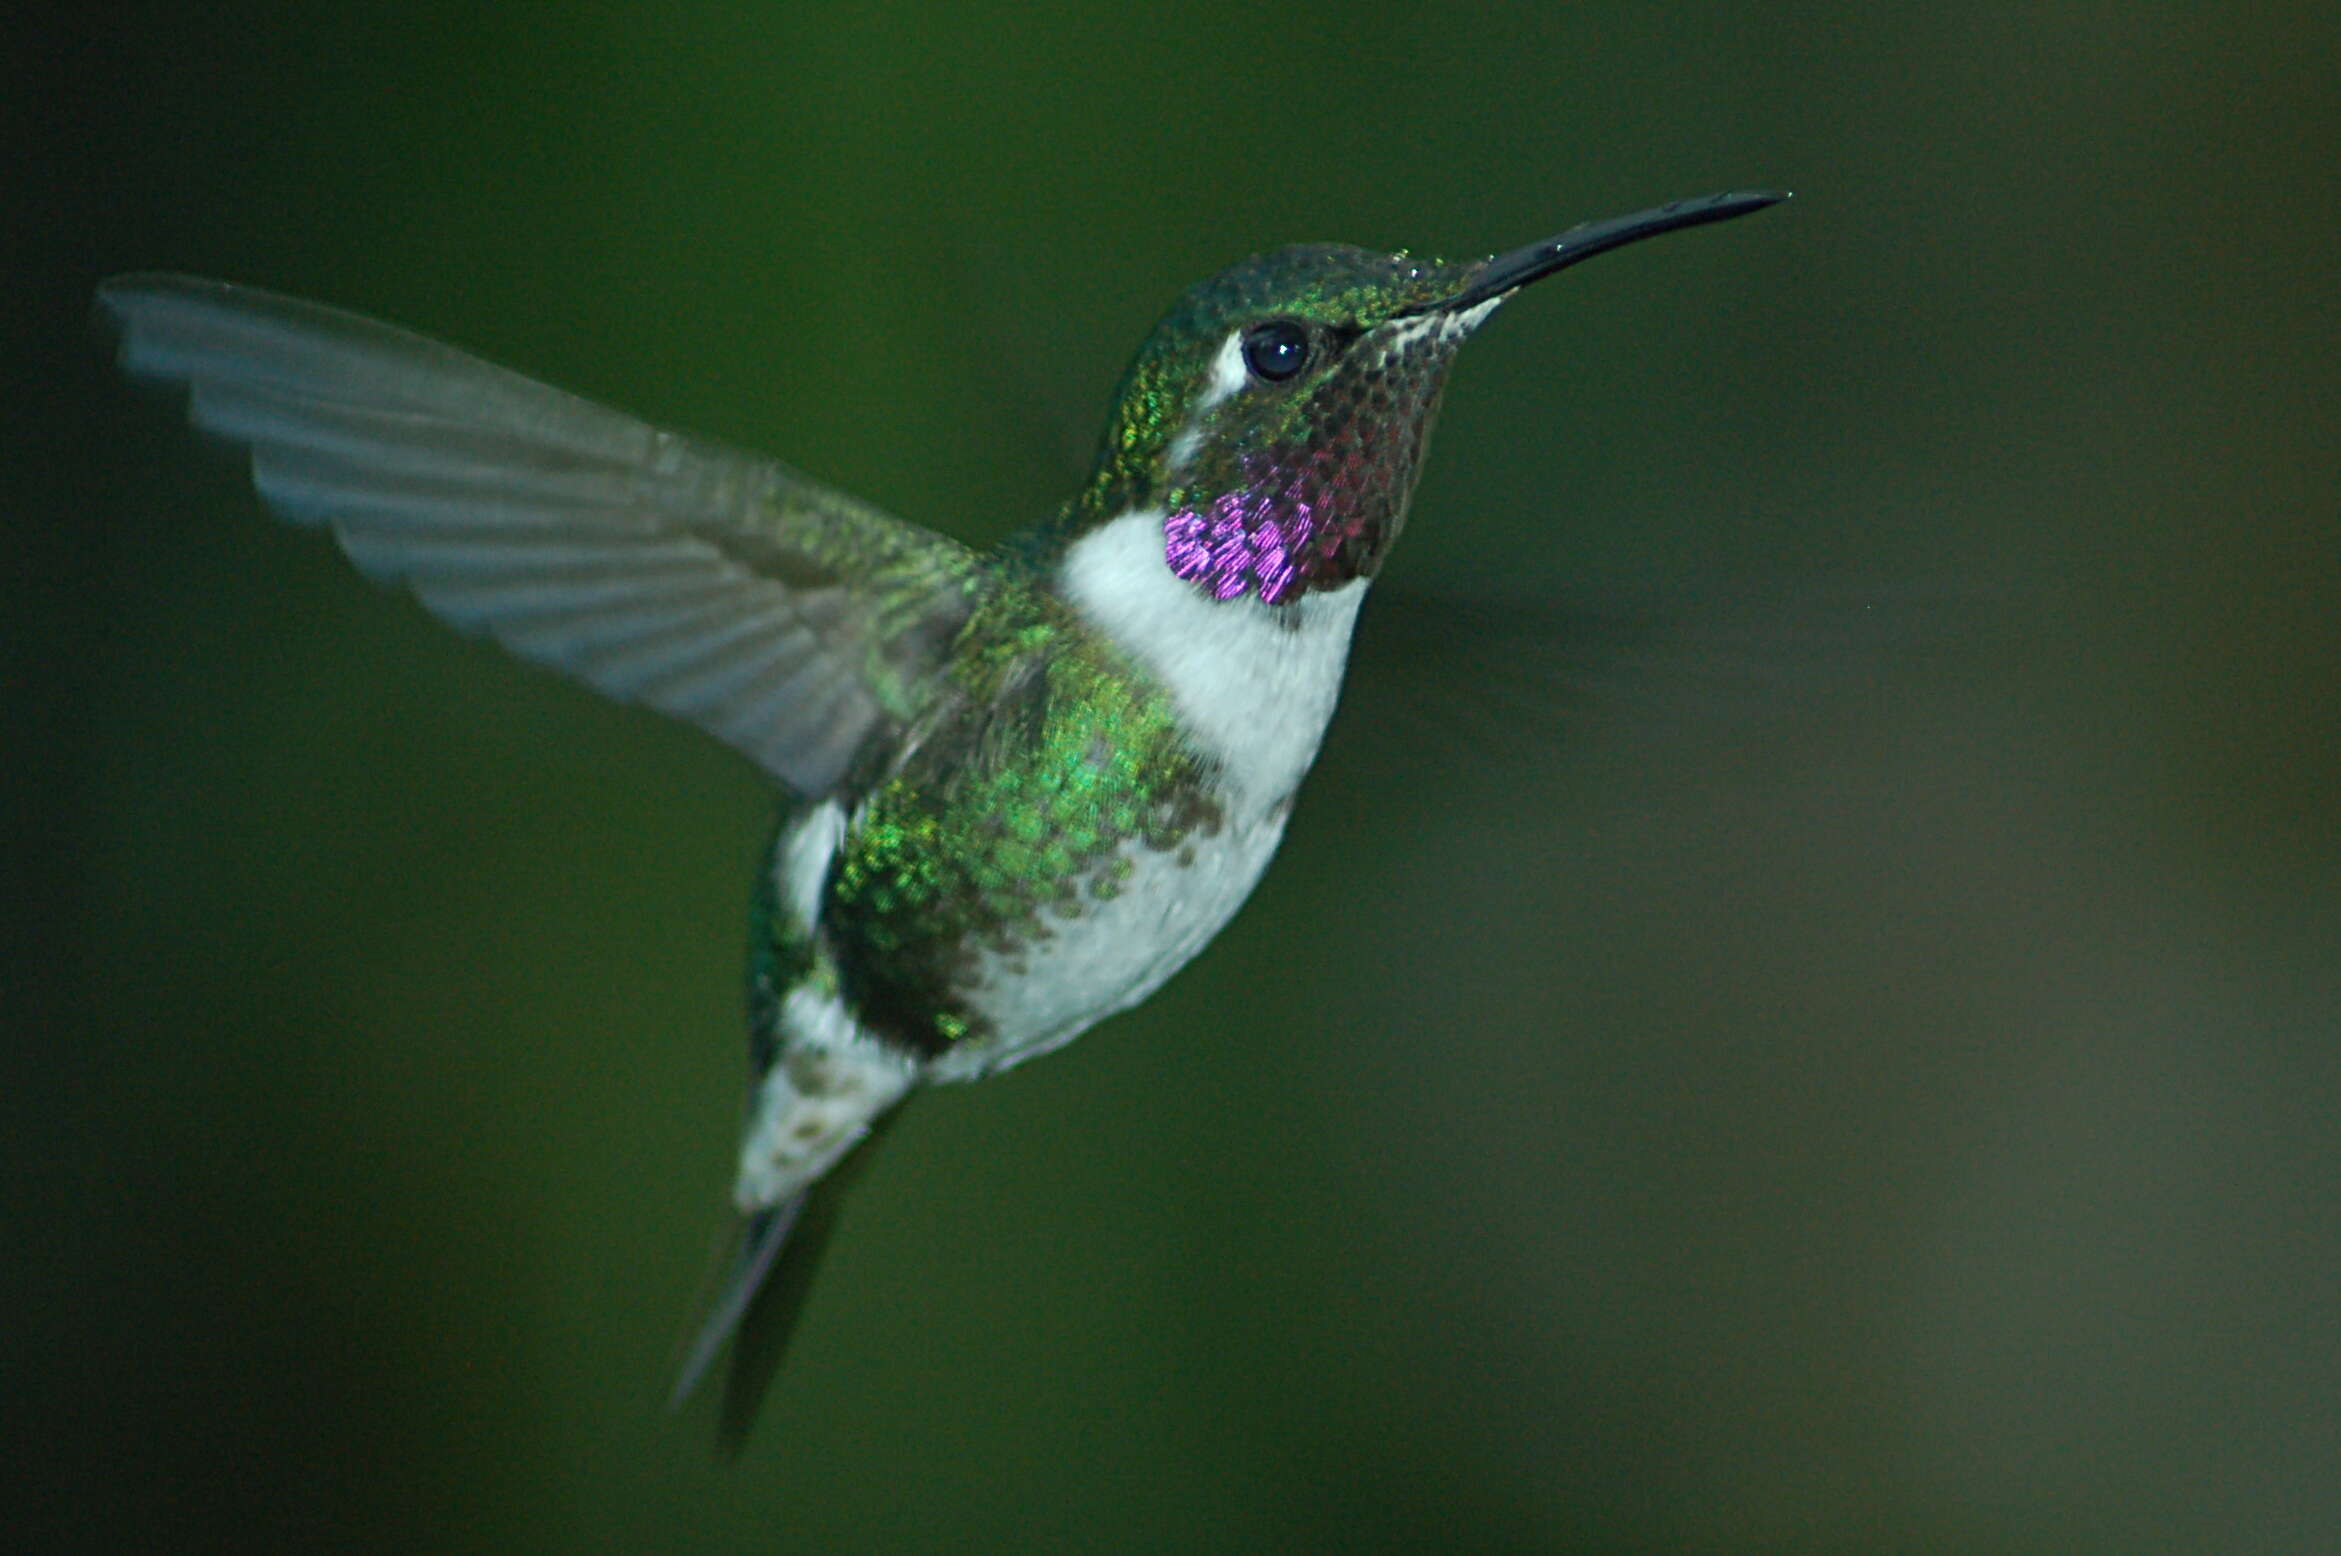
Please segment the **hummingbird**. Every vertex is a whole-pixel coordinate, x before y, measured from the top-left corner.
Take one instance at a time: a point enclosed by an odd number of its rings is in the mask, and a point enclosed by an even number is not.
[[[126,372],[185,386],[193,424],[247,449],[257,495],[286,520],[326,528],[363,574],[408,588],[432,614],[613,696],[684,719],[745,753],[781,790],[777,823],[751,892],[746,1004],[750,1073],[732,1197],[736,1250],[679,1369],[676,1404],[730,1351],[722,1432],[736,1447],[771,1380],[853,1165],[914,1088],[984,1077],[1051,1050],[1149,996],[1227,926],[1271,860],[1335,706],[1363,598],[1402,529],[1447,374],[1459,346],[1520,289],[1592,256],[1653,235],[1749,214],[1788,196],[1754,190],[1672,202],[1482,259],[1454,263],[1328,243],[1286,247],[1243,261],[1192,287],[1156,325],[1123,376],[1088,480],[1050,516],[982,553],[762,457],[665,431],[382,322],[263,291],[168,273],[119,276],[98,289]]]

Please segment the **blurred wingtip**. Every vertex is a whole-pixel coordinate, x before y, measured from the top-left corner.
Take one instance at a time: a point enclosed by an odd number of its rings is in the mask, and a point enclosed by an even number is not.
[[[112,275],[99,282],[93,291],[93,312],[100,318],[122,329],[129,326],[140,311],[165,302],[228,297],[242,290],[226,283],[174,272],[140,271]]]
[[[1441,753],[1437,760],[1549,775],[1558,759],[1605,728],[1698,743],[1739,740],[1875,690],[1927,684],[2014,635],[2031,616],[2022,586],[1976,577],[1809,578],[1709,576],[1671,579],[1665,586],[1589,587],[1559,598],[1477,590],[1393,589],[1358,633],[1357,678],[1381,686],[1385,707],[1424,738],[1389,742],[1392,747]]]

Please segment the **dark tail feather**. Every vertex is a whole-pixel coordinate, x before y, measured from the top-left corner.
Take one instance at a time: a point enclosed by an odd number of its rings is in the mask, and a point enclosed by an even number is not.
[[[774,1209],[744,1218],[739,1225],[729,1269],[683,1361],[669,1396],[669,1408],[679,1410],[693,1393],[757,1297],[782,1247],[786,1244],[804,1208],[808,1196],[803,1192]]]
[[[718,1430],[718,1447],[727,1457],[736,1456],[743,1447],[762,1403],[778,1372],[791,1337],[804,1311],[818,1262],[836,1225],[845,1184],[835,1173],[812,1186],[802,1197],[783,1257],[767,1260],[769,1271],[738,1324],[723,1389]]]
[[[869,1158],[871,1145],[887,1121],[882,1120],[845,1160],[801,1194],[777,1207],[743,1219],[731,1269],[686,1356],[670,1396],[670,1408],[681,1408],[729,1342],[731,1355],[720,1413],[719,1446],[728,1456],[739,1452],[783,1359],[790,1337],[804,1310],[819,1259],[835,1227],[843,1196]]]

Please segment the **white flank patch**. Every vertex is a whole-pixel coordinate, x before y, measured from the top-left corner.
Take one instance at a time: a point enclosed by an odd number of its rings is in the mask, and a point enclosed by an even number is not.
[[[830,800],[797,822],[777,852],[776,877],[780,900],[794,916],[799,926],[808,931],[818,923],[822,895],[832,860],[846,833],[846,816],[842,805]]]
[[[733,1200],[744,1214],[782,1203],[823,1174],[868,1131],[870,1123],[903,1095],[917,1075],[917,1062],[884,1048],[855,1022],[836,997],[800,987],[787,994],[782,1008],[780,1056],[760,1082],[742,1145]]]
[[[1182,721],[1205,755],[1217,761],[1232,810],[1256,815],[1288,799],[1313,760],[1336,703],[1365,582],[1357,579],[1334,590],[1309,592],[1288,606],[1268,606],[1252,596],[1218,601],[1171,571],[1164,550],[1164,513],[1140,509],[1120,515],[1073,544],[1061,564],[1058,586],[1087,622],[1139,660],[1170,691]]]

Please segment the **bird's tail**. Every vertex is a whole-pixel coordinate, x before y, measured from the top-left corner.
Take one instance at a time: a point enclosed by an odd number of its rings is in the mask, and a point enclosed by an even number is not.
[[[742,1447],[805,1307],[818,1261],[835,1227],[843,1197],[867,1161],[886,1120],[882,1119],[845,1159],[823,1177],[780,1205],[741,1218],[728,1269],[686,1354],[669,1399],[670,1408],[681,1409],[729,1343],[731,1353],[719,1418],[719,1444],[727,1455]]]

